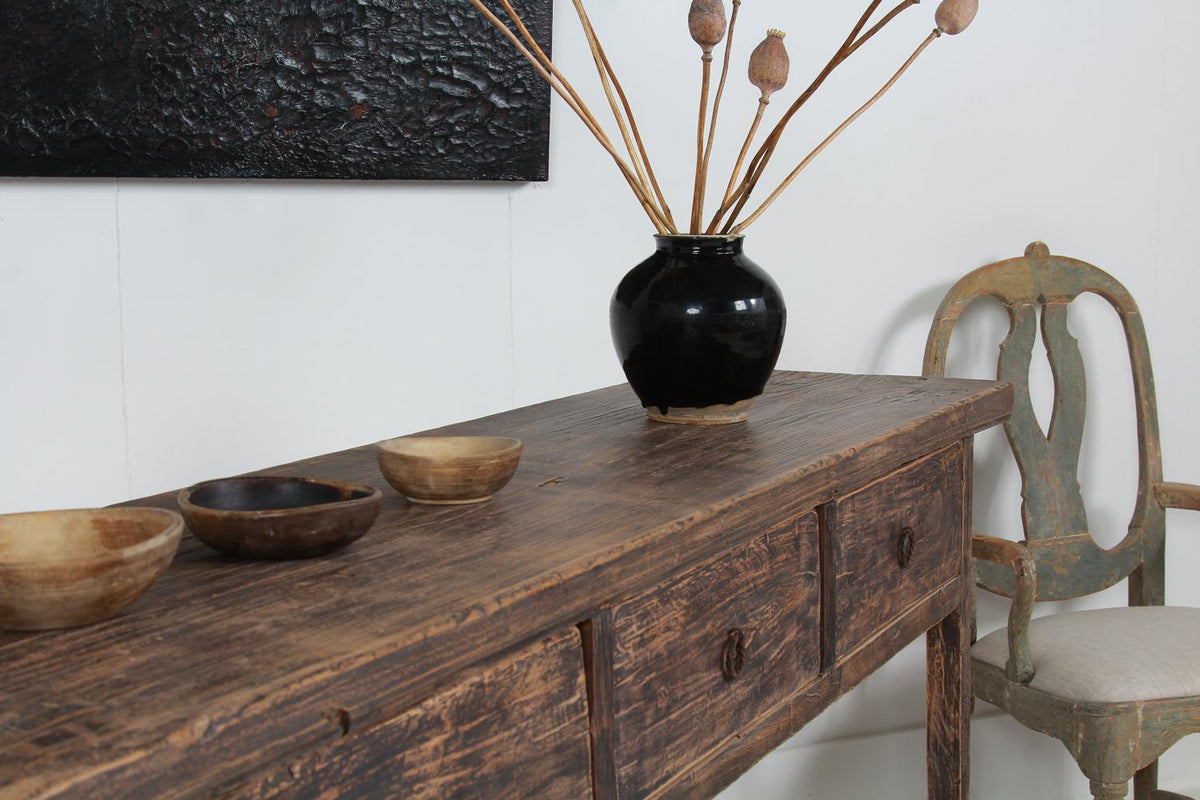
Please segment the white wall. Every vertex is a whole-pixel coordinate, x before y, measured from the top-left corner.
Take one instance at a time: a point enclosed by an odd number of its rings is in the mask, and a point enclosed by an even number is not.
[[[553,118],[551,182],[541,185],[2,180],[0,189],[0,511],[103,504],[621,381],[607,333],[607,301],[621,274],[650,251],[649,225],[598,147],[560,104]],[[988,1],[968,33],[936,42],[899,86],[823,156],[748,236],[747,251],[778,278],[792,311],[782,368],[916,374],[931,313],[953,279],[980,264],[1018,254],[1032,238],[1111,270],[1140,299],[1155,356],[1168,480],[1200,481],[1200,427],[1196,421],[1200,238],[1200,91],[1200,7],[1188,0]],[[725,799],[922,797],[923,649],[913,646],[728,791]],[[684,28],[684,0],[603,0],[590,9],[631,97],[678,216],[686,216],[699,61]],[[1114,542],[1128,518],[1136,476],[1127,378],[1116,324],[1092,303],[1071,324],[1097,341],[1085,351],[1091,383],[1085,485],[1098,538]],[[984,711],[975,728],[973,787],[980,798],[1088,797],[1062,746]],[[794,124],[774,164],[780,175],[875,89],[930,28],[934,2],[916,7],[842,69]],[[858,13],[857,4],[761,3],[745,2],[738,49],[741,60],[769,25],[788,29],[795,90],[814,74]],[[1018,533],[1016,481],[997,435],[979,443],[978,529],[1012,537]],[[1171,512],[1169,602],[1199,605],[1200,520]],[[561,66],[602,106],[569,3],[557,4],[556,48]],[[755,95],[738,67],[727,95],[716,165],[728,165],[753,111]],[[953,355],[963,374],[979,374],[1001,332],[997,309],[980,309]],[[1186,739],[1163,763],[1168,786],[1200,793],[1200,744]],[[981,628],[1002,624],[1004,603],[983,602]],[[1096,602],[1121,603],[1121,588]]]

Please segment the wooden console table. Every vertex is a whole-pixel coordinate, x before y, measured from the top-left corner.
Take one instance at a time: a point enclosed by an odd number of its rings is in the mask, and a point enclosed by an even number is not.
[[[352,480],[387,490],[381,519],[364,539],[330,558],[282,563],[230,561],[187,537],[167,574],[119,618],[83,629],[35,634],[0,633],[0,798],[298,797],[626,798],[711,796],[916,637],[928,631],[929,797],[966,798],[970,699],[967,618],[971,436],[1008,415],[1013,397],[1007,385],[976,381],[778,373],[745,424],[713,429],[649,423],[626,386],[610,388],[445,428],[442,433],[507,435],[524,439],[526,451],[514,481],[487,504],[457,507],[414,506],[386,487],[367,446],[265,471]],[[139,502],[173,508],[173,493]]]

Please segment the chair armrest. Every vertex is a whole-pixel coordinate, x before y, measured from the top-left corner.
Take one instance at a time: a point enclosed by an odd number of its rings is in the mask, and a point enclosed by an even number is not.
[[[1007,630],[1009,653],[1005,671],[1009,679],[1022,684],[1030,684],[1035,674],[1029,640],[1029,627],[1036,594],[1036,564],[1031,552],[1019,542],[976,534],[972,538],[972,554],[974,558],[1009,567],[1015,574],[1016,588],[1009,614]]]
[[[1160,483],[1155,486],[1155,494],[1160,504],[1165,508],[1169,508],[1193,510],[1200,510],[1200,486],[1181,483]]]

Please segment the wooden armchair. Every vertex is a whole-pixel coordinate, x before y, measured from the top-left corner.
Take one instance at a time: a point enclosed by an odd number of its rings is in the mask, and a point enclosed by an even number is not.
[[[923,373],[943,376],[950,336],[963,310],[979,296],[994,296],[1006,306],[1011,326],[999,356],[998,378],[1015,384],[1015,409],[1005,429],[1022,477],[1024,542],[975,535],[973,547],[978,586],[1013,599],[1007,627],[978,640],[971,649],[974,694],[1006,711],[1026,726],[1061,739],[1089,780],[1096,800],[1125,798],[1132,777],[1135,800],[1187,800],[1183,796],[1157,789],[1157,759],[1173,742],[1200,729],[1200,608],[1164,608],[1165,508],[1200,509],[1200,486],[1163,482],[1155,395],[1147,342],[1139,309],[1125,288],[1109,275],[1082,261],[1055,256],[1041,242],[1030,245],[1024,256],[985,266],[961,279],[944,298],[929,333]],[[1132,367],[1139,441],[1139,483],[1136,507],[1126,537],[1113,549],[1103,549],[1091,538],[1077,476],[1085,409],[1083,357],[1066,324],[1068,304],[1085,291],[1105,297],[1122,319]],[[1042,333],[1055,385],[1052,420],[1046,433],[1038,423],[1030,400],[1028,378],[1040,311]],[[1034,601],[1068,599],[1100,591],[1129,577],[1129,607],[1065,613],[1030,619]]]

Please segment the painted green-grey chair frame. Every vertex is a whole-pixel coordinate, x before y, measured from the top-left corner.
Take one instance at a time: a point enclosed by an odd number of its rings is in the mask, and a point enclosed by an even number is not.
[[[1044,243],[1034,242],[1021,257],[985,266],[964,277],[949,291],[937,312],[927,342],[923,371],[928,376],[944,376],[951,331],[967,306],[984,295],[998,299],[1007,308],[1011,328],[1001,347],[997,378],[1015,384],[1015,408],[1004,428],[1022,476],[1022,517],[1026,538],[1022,543],[976,534],[973,541],[977,586],[1013,599],[1007,628],[1008,660],[1004,669],[973,659],[972,677],[975,695],[1005,710],[1023,724],[1062,740],[1088,778],[1096,800],[1125,798],[1131,777],[1136,800],[1167,800],[1183,796],[1157,789],[1157,758],[1181,737],[1200,730],[1200,697],[1121,703],[1079,703],[1030,688],[1035,672],[1028,632],[1035,600],[1062,600],[1098,592],[1128,577],[1130,606],[1161,606],[1164,602],[1165,508],[1200,509],[1200,486],[1164,483],[1154,387],[1148,345],[1140,312],[1127,290],[1108,274],[1083,261],[1052,255]],[[1135,510],[1124,540],[1110,550],[1101,549],[1090,536],[1077,474],[1086,402],[1083,362],[1077,341],[1067,329],[1067,305],[1084,292],[1096,293],[1114,307],[1123,325],[1132,367],[1139,446],[1139,480]],[[1052,421],[1046,434],[1037,422],[1029,394],[1029,372],[1040,314],[1043,339],[1055,386]]]

